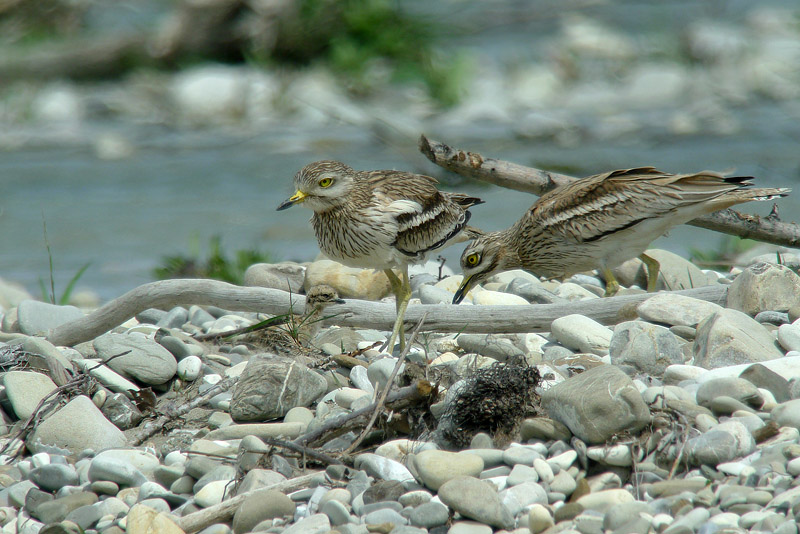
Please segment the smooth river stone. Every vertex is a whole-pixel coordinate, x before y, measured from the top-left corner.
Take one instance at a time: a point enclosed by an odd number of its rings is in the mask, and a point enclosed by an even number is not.
[[[437,490],[447,481],[460,476],[468,476],[477,477],[484,468],[484,462],[480,456],[466,452],[459,453],[437,450],[425,450],[415,455],[413,461],[417,471],[425,486],[433,490]]]

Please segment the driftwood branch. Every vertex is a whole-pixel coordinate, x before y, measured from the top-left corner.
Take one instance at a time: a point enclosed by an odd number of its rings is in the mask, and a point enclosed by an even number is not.
[[[187,515],[177,519],[176,522],[183,531],[188,534],[199,531],[211,525],[216,523],[229,521],[234,515],[239,506],[251,495],[256,492],[273,489],[286,493],[307,487],[320,473],[311,473],[262,488],[238,495],[221,503]]]
[[[303,309],[305,301],[303,296],[269,288],[242,287],[214,280],[183,279],[153,282],[141,286],[113,300],[84,317],[59,326],[49,332],[46,337],[52,344],[71,346],[94,338],[123,323],[138,313],[149,308],[168,309],[178,305],[212,305],[228,310],[282,314]],[[578,301],[560,304],[542,304],[533,306],[410,305],[405,315],[406,327],[414,326],[426,313],[425,330],[439,332],[490,333],[517,333],[549,331],[552,320],[568,314],[582,314],[604,324],[616,324],[619,310],[650,298],[653,294],[638,294]],[[352,299],[343,304],[330,305],[325,312],[332,316],[324,323],[363,328],[391,329],[396,317],[394,304],[365,301]],[[677,291],[675,293],[722,304],[727,300],[727,285],[712,285],[693,289]]]
[[[83,318],[68,323],[51,330],[46,337],[51,342],[57,345],[71,345],[90,340],[130,319],[145,309],[152,308],[168,309],[180,305],[214,305],[228,310],[258,312],[273,314],[287,313],[291,310],[304,310],[305,297],[275,289],[236,286],[231,284],[212,280],[180,279],[159,281],[142,285],[109,302]]]
[[[540,196],[551,189],[578,179],[570,176],[549,172],[483,156],[477,153],[454,148],[440,142],[428,139],[424,134],[419,141],[419,149],[431,162],[460,175],[492,183],[507,188],[530,193]],[[773,216],[763,217],[738,213],[731,208],[692,220],[688,224],[741,237],[789,247],[800,247],[800,225],[782,222]]]

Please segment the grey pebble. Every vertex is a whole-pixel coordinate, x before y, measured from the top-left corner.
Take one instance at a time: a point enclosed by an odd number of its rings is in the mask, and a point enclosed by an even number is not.
[[[681,344],[673,333],[666,328],[641,321],[630,321],[617,324],[614,329],[609,348],[611,362],[616,365],[631,365],[639,371],[654,376],[661,376],[668,365],[683,363],[683,354]]]
[[[447,534],[492,534],[493,530],[490,526],[480,523],[472,521],[456,521],[447,532]]]
[[[505,288],[506,292],[522,297],[532,304],[550,304],[567,302],[567,300],[554,294],[540,285],[524,278],[519,277],[513,279]]]
[[[536,470],[532,466],[521,464],[515,464],[507,479],[507,483],[509,486],[513,486],[527,482],[538,482],[539,476]]]
[[[152,498],[139,501],[140,504],[147,506],[154,509],[159,512],[169,513],[171,509],[169,503],[165,499],[157,498]]]
[[[425,490],[413,490],[415,491],[410,491],[400,496],[398,500],[403,506],[410,506],[415,507],[430,501],[432,497],[431,493]]]
[[[145,500],[155,498],[163,499],[174,506],[179,506],[187,501],[186,496],[176,495],[156,482],[148,481],[140,485],[139,500]]]
[[[511,471],[511,467],[503,465],[505,466],[499,466],[484,470],[480,473],[479,478],[481,479],[485,479],[504,476],[504,477],[509,475]]]
[[[369,512],[364,515],[363,519],[366,524],[377,524],[390,523],[396,525],[404,525],[408,524],[408,520],[396,511],[388,508],[384,508],[370,512]]]
[[[390,357],[392,358],[383,358],[370,363],[367,369],[367,375],[374,388],[380,389],[384,388],[393,372],[395,366],[397,362],[396,358]],[[396,376],[401,376],[405,368],[405,363],[402,363]]]
[[[577,437],[590,444],[603,443],[613,435],[619,432],[626,431],[636,432],[650,422],[650,412],[636,387],[628,376],[612,364],[592,368],[555,385],[542,394],[542,405],[548,413],[550,417],[563,423]],[[615,418],[605,417],[609,413],[615,413]]]
[[[156,324],[167,316],[167,312],[166,311],[154,308],[149,308],[140,312],[135,315],[135,319],[140,323],[149,324]]]
[[[205,323],[210,322],[215,320],[215,317],[202,308],[194,305],[189,308],[189,320],[194,326],[202,327]]]
[[[772,393],[777,402],[781,403],[791,399],[791,395],[789,382],[783,377],[761,364],[756,363],[747,367],[738,377],[744,379],[758,387],[766,389]]]
[[[56,443],[61,449],[66,448],[77,454],[87,449],[98,450],[127,446],[127,440],[124,434],[107,419],[88,397],[82,395],[73,398],[64,406],[38,424],[30,439],[28,446],[34,449]]]
[[[491,436],[484,432],[479,432],[471,438],[469,449],[473,450],[482,449],[490,450],[494,449],[494,444],[493,440]],[[486,462],[486,458],[484,458],[485,465],[489,465]]]
[[[403,505],[396,501],[384,500],[364,504],[359,513],[362,515],[365,515],[376,511],[383,510],[392,510],[399,513],[404,509]]]
[[[755,449],[755,441],[747,429],[742,423],[733,420],[721,423],[702,435],[688,440],[686,449],[691,458],[696,464],[715,465],[733,460],[748,454]]]
[[[706,508],[695,508],[686,514],[678,518],[668,527],[663,532],[663,534],[683,534],[688,529],[690,533],[695,531],[705,522],[709,519],[710,513]]]
[[[509,529],[514,525],[513,516],[503,503],[491,483],[466,476],[460,476],[446,482],[438,489],[438,495],[442,502],[464,516],[488,525]]]
[[[85,530],[90,528],[96,524],[103,516],[107,515],[103,502],[98,502],[93,504],[77,508],[69,513],[65,518],[66,521],[72,521],[83,529]]]
[[[84,317],[84,313],[74,306],[61,306],[33,300],[22,300],[17,307],[17,322],[19,330],[24,334],[33,336],[46,334],[49,330],[66,323]]]
[[[502,449],[488,448],[470,448],[463,451],[481,457],[485,468],[489,468],[501,465],[504,461],[504,452]]]
[[[300,362],[287,357],[279,357],[266,353],[252,356],[233,389],[230,407],[231,417],[237,422],[260,421],[282,417],[291,409],[298,406],[308,406],[325,393],[327,386],[326,379]]]
[[[44,374],[30,371],[16,371],[12,370],[3,375],[3,384],[5,388],[5,393],[15,415],[20,419],[25,420],[33,414],[41,401],[57,387],[51,378]]]
[[[345,524],[350,521],[350,513],[347,507],[339,501],[333,500],[329,500],[322,505],[320,511],[329,517],[331,524],[335,526]]]
[[[372,476],[385,480],[395,480],[401,482],[414,480],[414,478],[406,466],[399,462],[370,453],[359,454],[355,459],[354,466],[358,469],[362,469]],[[352,490],[351,493],[356,494]]]
[[[132,377],[148,385],[158,385],[166,383],[175,375],[177,368],[177,362],[174,356],[166,349],[152,339],[141,336],[124,334],[109,333],[94,339],[94,347],[97,352],[98,357],[105,361],[109,368],[126,377]]]
[[[504,507],[512,516],[516,516],[521,513],[523,509],[533,504],[548,504],[548,498],[547,493],[543,487],[538,483],[529,481],[508,488],[500,492],[499,496]]]
[[[419,289],[419,297],[422,304],[436,305],[437,304],[451,304],[454,296],[454,294],[447,290],[429,285],[422,285]]]
[[[174,482],[185,474],[185,469],[183,465],[159,465],[154,471],[153,475],[156,482],[167,488]]]
[[[531,447],[523,446],[513,446],[503,451],[503,462],[511,467],[520,464],[532,466],[535,459],[542,459],[542,455]]]
[[[690,326],[682,325],[674,325],[669,328],[670,332],[679,337],[685,340],[690,341],[694,340],[696,336],[696,328]]]
[[[726,377],[709,380],[701,384],[696,393],[696,401],[700,406],[709,407],[712,400],[718,397],[724,396],[732,398],[753,408],[758,408],[762,405],[764,401],[763,397],[754,384],[742,378]]]
[[[72,465],[52,464],[43,465],[32,470],[29,476],[30,480],[35,483],[38,487],[48,491],[54,491],[64,486],[73,485],[77,485],[79,476]]]
[[[99,495],[116,495],[119,491],[119,485],[111,481],[95,481],[90,484],[91,491]]]
[[[788,313],[784,312],[770,311],[762,311],[757,314],[754,318],[757,322],[762,323],[767,323],[775,325],[782,325],[790,322]]]
[[[179,361],[193,354],[193,352],[188,345],[176,337],[168,335],[161,337],[158,341],[158,343],[168,350],[175,358],[175,359]]]
[[[616,530],[636,519],[643,513],[651,513],[647,503],[640,501],[634,501],[627,503],[623,503],[612,506],[606,513],[603,519],[603,528],[607,530]]]
[[[394,528],[391,532],[391,534],[428,534],[428,530],[423,528],[406,525],[402,525]]]
[[[350,370],[349,377],[350,380],[356,388],[363,390],[372,395],[374,394],[374,387],[368,376],[367,368],[360,365],[356,365]]]
[[[460,348],[469,353],[476,353],[503,362],[509,359],[524,356],[524,352],[517,347],[510,339],[496,334],[462,334],[457,337],[457,342]]]
[[[124,486],[140,486],[148,479],[137,469],[129,463],[116,458],[99,456],[93,459],[88,471],[88,477],[90,481],[101,480],[108,480]]]
[[[188,310],[179,306],[180,307],[175,307],[168,311],[166,315],[159,320],[156,325],[163,328],[180,328],[188,319]]]
[[[93,504],[97,501],[98,497],[94,493],[86,492],[79,492],[67,496],[61,497],[51,501],[40,504],[32,513],[44,523],[52,523],[64,520],[70,512],[76,509]]]
[[[411,524],[418,527],[430,528],[445,524],[449,518],[449,511],[447,507],[440,503],[436,502],[428,502],[415,507],[411,513],[409,519]]]

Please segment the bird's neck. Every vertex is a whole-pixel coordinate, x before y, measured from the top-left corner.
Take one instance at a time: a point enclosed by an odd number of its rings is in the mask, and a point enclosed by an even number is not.
[[[521,269],[523,264],[518,252],[518,248],[514,246],[511,240],[512,233],[510,228],[505,230],[492,233],[492,238],[498,243],[500,244],[502,252],[501,259],[503,270]]]

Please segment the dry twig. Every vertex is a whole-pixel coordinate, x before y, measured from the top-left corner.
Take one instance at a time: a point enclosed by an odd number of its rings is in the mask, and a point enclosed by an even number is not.
[[[130,441],[132,445],[139,445],[146,440],[164,429],[167,423],[187,413],[194,408],[207,402],[216,395],[231,388],[237,381],[239,377],[229,377],[212,386],[206,393],[195,398],[170,410],[166,413],[154,420],[147,423],[140,427],[137,433],[131,437]]]
[[[320,462],[331,465],[332,464],[341,464],[341,461],[318,451],[312,448],[308,447],[292,442],[270,437],[260,437],[261,441],[268,445],[288,449],[302,454]],[[258,451],[244,451],[247,452],[260,452]]]
[[[291,492],[308,486],[320,474],[316,472],[308,474],[255,490],[238,495],[221,503],[182,517],[177,520],[178,526],[187,534],[199,531],[213,524],[230,520],[238,508],[248,497],[257,492],[265,492],[269,490],[275,490],[283,492]]]
[[[393,386],[395,378],[419,332],[427,315],[423,315],[398,358],[398,360],[378,400],[374,403],[375,407],[368,423],[359,436],[342,454],[346,456],[352,453],[362,442],[372,428],[385,402],[389,392]]]
[[[323,436],[330,438],[330,434],[339,435],[342,431],[346,431],[349,425],[355,420],[373,412],[378,403],[374,402],[368,406],[345,415],[338,417],[332,418],[316,429],[298,437],[293,442],[297,444],[305,445],[317,441]],[[429,397],[433,391],[433,387],[427,380],[420,380],[411,385],[389,393],[385,401],[386,406],[391,405],[392,409],[398,409],[409,404],[418,402]]]

